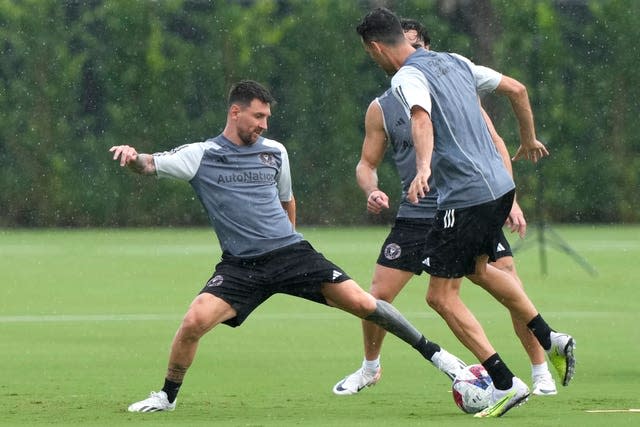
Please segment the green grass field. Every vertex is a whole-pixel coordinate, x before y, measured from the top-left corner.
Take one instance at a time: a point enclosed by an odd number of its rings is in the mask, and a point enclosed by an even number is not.
[[[354,397],[336,397],[331,392],[332,384],[358,367],[362,358],[360,322],[346,313],[286,296],[274,296],[238,329],[220,326],[205,337],[179,397],[177,410],[173,413],[127,414],[126,405],[162,387],[170,341],[189,303],[207,279],[220,255],[214,235],[209,229],[0,231],[0,367],[0,425],[170,426],[362,426],[475,425],[493,423],[522,426],[615,426],[640,425],[640,413],[620,412],[592,413],[588,410],[625,410],[640,407],[640,327],[640,227],[580,227],[556,227],[559,234],[600,273],[594,278],[565,253],[548,247],[548,275],[542,276],[536,244],[517,252],[518,270],[534,303],[553,327],[573,334],[577,342],[577,374],[571,385],[554,397],[534,397],[499,420],[478,420],[459,411],[452,400],[448,380],[400,340],[389,336],[383,351],[384,376],[380,384]],[[330,229],[301,229],[307,239],[368,289],[372,267],[386,228]],[[463,287],[463,297],[482,322],[492,342],[517,375],[529,380],[528,360],[513,334],[505,309],[468,281]],[[470,362],[471,357],[424,301],[426,277],[414,278],[395,304],[425,335]]]

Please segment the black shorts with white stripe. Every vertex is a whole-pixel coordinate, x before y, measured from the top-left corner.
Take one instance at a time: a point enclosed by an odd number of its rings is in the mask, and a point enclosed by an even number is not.
[[[496,200],[483,204],[462,209],[438,210],[435,217],[433,226],[427,236],[425,246],[425,258],[423,262],[423,267],[426,272],[437,277],[456,278],[475,273],[475,263],[478,256],[485,255],[489,256],[490,261],[494,261],[499,257],[512,255],[509,247],[507,252],[500,249],[507,249],[508,243],[503,233],[502,228],[511,209],[515,191],[512,190]]]

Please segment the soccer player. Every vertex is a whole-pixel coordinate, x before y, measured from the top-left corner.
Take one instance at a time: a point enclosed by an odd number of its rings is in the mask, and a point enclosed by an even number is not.
[[[138,174],[174,178],[189,182],[205,209],[218,238],[223,254],[212,275],[189,308],[172,342],[166,377],[161,391],[151,393],[148,398],[132,404],[127,408],[131,412],[171,411],[175,409],[177,395],[187,371],[193,362],[200,338],[220,323],[235,327],[241,325],[254,309],[274,294],[283,293],[338,308],[379,325],[409,344],[435,365],[453,377],[463,364],[435,343],[428,341],[389,303],[377,300],[363,290],[340,268],[325,258],[295,231],[295,200],[292,193],[288,155],[284,146],[278,142],[261,137],[271,113],[272,95],[259,83],[246,79],[234,85],[229,93],[226,125],[221,135],[203,142],[187,144],[165,153],[144,154],[127,145],[110,147],[114,160]]]
[[[374,215],[389,207],[389,196],[378,188],[377,168],[384,158],[384,154],[389,144],[393,149],[393,155],[405,195],[415,175],[415,154],[411,140],[411,128],[403,107],[389,90],[370,103],[365,118],[365,136],[360,160],[356,168],[357,182],[367,197],[367,209]],[[432,224],[436,211],[437,192],[430,180],[430,192],[416,204],[409,203],[403,196],[394,225],[383,244],[374,271],[370,292],[375,297],[391,303],[413,276],[422,274],[422,252],[425,236]],[[381,375],[380,354],[385,334],[384,330],[370,322],[362,321],[365,355],[361,368],[344,378],[333,387],[333,392],[338,395],[352,395],[377,382]],[[513,327],[531,361],[533,394],[540,395],[557,395],[556,386],[545,359],[545,352],[525,323],[512,316]],[[522,84],[511,78],[485,67],[476,67],[482,84],[478,89],[483,93],[495,90],[513,99],[512,105],[526,108],[530,102],[519,98],[528,96]],[[401,22],[405,37],[416,49],[429,48],[430,39],[427,30],[417,21],[404,18]],[[497,259],[492,265],[511,274],[520,286],[522,285],[516,271],[510,246],[501,230],[496,252]],[[515,200],[506,223],[513,231],[517,231],[523,238],[526,231],[526,222],[519,206]],[[511,161],[503,140],[496,132],[490,119],[486,116],[486,121],[493,141],[507,168],[511,173]],[[532,117],[526,111],[518,113],[516,117]],[[532,125],[522,127],[532,129]]]
[[[414,48],[405,38],[399,18],[386,8],[377,8],[365,16],[357,28],[365,50],[380,67],[392,77],[391,86],[394,95],[400,101],[411,124],[411,137],[416,155],[416,174],[407,191],[407,199],[416,204],[429,190],[428,181],[433,170],[434,187],[438,190],[437,209],[433,224],[426,236],[423,267],[430,276],[426,302],[443,318],[459,340],[471,351],[487,370],[493,380],[494,388],[489,407],[475,415],[479,417],[496,417],[525,402],[531,392],[526,384],[514,375],[492,346],[479,322],[460,298],[459,291],[464,276],[480,285],[510,310],[513,316],[525,323],[534,334],[559,372],[563,385],[568,385],[574,374],[574,341],[571,336],[553,331],[539,313],[522,288],[512,276],[488,264],[488,260],[495,261],[498,239],[513,204],[515,185],[493,144],[478,101],[476,73],[471,63],[454,55]],[[514,158],[527,158],[535,162],[548,153],[543,144],[533,138],[534,132],[521,136],[521,144]]]

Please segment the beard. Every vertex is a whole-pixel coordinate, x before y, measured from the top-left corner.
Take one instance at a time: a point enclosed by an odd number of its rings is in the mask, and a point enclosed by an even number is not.
[[[251,145],[255,143],[261,135],[262,131],[247,131],[245,132],[238,132],[238,135],[242,142],[246,145]]]

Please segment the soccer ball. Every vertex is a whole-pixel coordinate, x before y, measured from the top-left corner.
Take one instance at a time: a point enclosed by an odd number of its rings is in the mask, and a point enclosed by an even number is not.
[[[492,391],[492,380],[483,366],[479,364],[475,364],[466,367],[460,371],[453,382],[452,387],[453,398],[457,406],[465,413],[477,413],[488,407]]]

